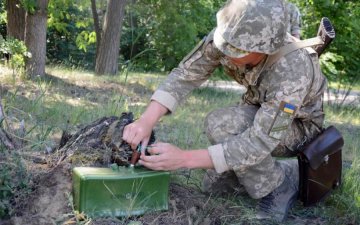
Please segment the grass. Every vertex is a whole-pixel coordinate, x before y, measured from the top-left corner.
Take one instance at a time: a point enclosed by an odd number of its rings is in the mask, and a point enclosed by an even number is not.
[[[28,144],[20,151],[25,152],[42,152],[57,145],[62,130],[76,129],[79,124],[85,124],[100,117],[118,115],[125,111],[132,111],[135,117],[139,117],[145,108],[152,93],[164,78],[163,75],[146,73],[125,73],[118,76],[95,76],[92,72],[56,67],[47,68],[48,77],[30,81],[14,80],[11,74],[6,68],[0,66],[0,75],[1,85],[0,90],[1,100],[7,115],[7,120],[13,125],[11,129],[15,135],[21,121],[25,121],[27,132],[24,137]],[[323,203],[316,207],[308,208],[297,206],[293,214],[297,216],[309,218],[314,217],[327,224],[355,224],[360,222],[360,164],[359,160],[360,152],[360,109],[353,107],[344,107],[340,108],[325,106],[326,124],[337,126],[344,136],[345,144],[343,151],[344,160],[351,162],[351,166],[347,166],[343,172],[344,179],[342,187]],[[172,143],[184,149],[195,149],[207,147],[209,143],[203,131],[203,124],[205,116],[212,110],[237,103],[241,97],[238,93],[203,88],[193,92],[177,111],[173,115],[163,117],[155,129],[157,140]],[[199,187],[204,170],[173,172],[172,179],[184,185]],[[244,218],[251,218],[253,214],[246,201],[238,198],[227,199],[235,204],[243,213],[237,222],[242,223]]]
[[[336,90],[340,88],[340,89],[343,88],[347,88],[349,87],[342,85],[344,84],[340,84],[339,82],[330,82],[329,85],[329,87]],[[360,91],[360,81],[359,81],[355,82],[355,83],[351,85],[351,90],[354,91]]]

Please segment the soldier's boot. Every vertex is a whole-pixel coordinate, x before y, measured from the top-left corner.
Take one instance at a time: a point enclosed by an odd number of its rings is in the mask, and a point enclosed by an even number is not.
[[[212,194],[217,196],[232,195],[244,195],[247,193],[243,185],[240,184],[237,177],[233,171],[227,171],[223,173],[219,174],[214,170],[212,169],[208,169],[205,174],[202,183],[202,191],[208,194]]]
[[[289,210],[293,205],[297,199],[298,195],[299,175],[298,164],[298,160],[282,160],[277,162],[279,162],[285,173],[285,178],[281,185],[272,192],[266,196],[261,199],[257,206],[257,211],[256,218],[258,219],[273,220],[277,222],[281,222],[285,220],[287,216]]]

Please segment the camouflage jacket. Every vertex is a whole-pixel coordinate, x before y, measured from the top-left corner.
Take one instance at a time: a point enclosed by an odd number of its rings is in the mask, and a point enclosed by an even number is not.
[[[315,52],[311,53],[306,49],[299,49],[281,58],[268,68],[264,68],[265,59],[253,68],[240,68],[232,64],[213,44],[213,36],[211,32],[207,37],[197,45],[189,55],[184,58],[177,68],[173,69],[167,78],[153,94],[152,99],[167,107],[170,112],[174,112],[179,103],[184,100],[188,93],[199,86],[208,79],[217,67],[223,66],[226,73],[239,83],[247,88],[247,92],[243,96],[243,104],[252,104],[260,106],[255,117],[253,125],[243,133],[224,143],[208,147],[209,152],[217,172],[222,172],[229,169],[242,170],[251,164],[252,158],[259,160],[259,157],[254,155],[255,151],[261,155],[265,150],[269,155],[286,136],[286,131],[292,122],[294,118],[305,119],[311,119],[322,115],[322,96],[327,83],[320,70],[318,58]],[[290,43],[292,38],[288,37],[286,41]]]
[[[301,14],[298,7],[294,4],[290,2],[288,2],[286,3],[288,14],[288,30],[287,32],[293,35],[299,35],[300,37],[301,23]]]

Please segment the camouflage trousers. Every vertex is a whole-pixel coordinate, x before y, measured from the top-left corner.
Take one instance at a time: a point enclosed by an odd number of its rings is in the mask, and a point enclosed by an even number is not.
[[[290,146],[300,142],[303,138],[303,132],[299,130],[299,126],[294,123],[289,130],[288,134],[284,141],[273,151],[271,155],[269,154],[260,163],[249,168],[245,171],[227,171],[221,174],[217,174],[214,170],[208,170],[205,175],[203,181],[203,191],[219,194],[232,192],[241,193],[245,191],[252,197],[256,199],[264,197],[271,192],[283,182],[284,178],[284,172],[278,161],[273,156],[284,156],[289,157],[291,152],[286,145]],[[215,145],[226,141],[230,138],[235,136],[243,132],[247,129],[252,126],[255,115],[259,107],[252,105],[239,105],[213,111],[206,117],[205,124],[205,129],[211,143]]]

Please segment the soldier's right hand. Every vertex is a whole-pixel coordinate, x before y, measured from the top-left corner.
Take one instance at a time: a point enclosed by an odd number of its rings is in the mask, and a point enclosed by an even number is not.
[[[149,140],[151,136],[152,129],[152,125],[148,124],[147,122],[140,118],[140,119],[135,121],[132,123],[125,126],[122,139],[128,143],[134,151],[137,147],[141,142],[142,149],[143,151],[147,147]]]
[[[144,152],[149,142],[151,136],[152,130],[155,125],[160,118],[162,116],[168,112],[167,108],[163,106],[159,103],[155,101],[151,101],[145,111],[140,118],[132,123],[127,125],[124,129],[123,134],[123,140],[129,144],[133,150],[136,150],[137,146],[141,143],[142,148],[141,151]]]

